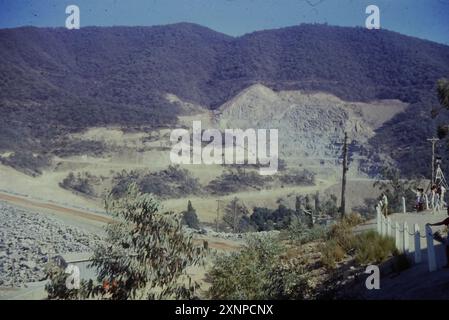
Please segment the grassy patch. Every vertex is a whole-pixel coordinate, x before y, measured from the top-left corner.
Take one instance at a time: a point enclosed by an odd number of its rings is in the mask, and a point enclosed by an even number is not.
[[[336,267],[336,264],[344,259],[346,255],[345,250],[335,241],[328,241],[320,246],[319,249],[322,255],[321,257],[321,261],[322,265],[328,269],[332,269]]]
[[[321,258],[321,262],[324,267],[331,269],[336,267],[337,263],[342,261],[346,256],[350,256],[354,258],[355,262],[360,265],[364,265],[372,263],[379,263],[384,261],[392,255],[397,255],[394,240],[390,237],[383,237],[374,231],[370,231],[355,235],[352,228],[362,221],[355,215],[349,215],[336,224],[331,227],[328,233],[326,242],[320,246]]]
[[[389,237],[385,237],[380,235],[374,231],[368,231],[368,232],[361,234],[355,236],[355,255],[354,253],[355,260],[358,264],[365,265],[373,263],[380,263],[384,261],[389,257],[396,252],[395,243],[393,238]]]

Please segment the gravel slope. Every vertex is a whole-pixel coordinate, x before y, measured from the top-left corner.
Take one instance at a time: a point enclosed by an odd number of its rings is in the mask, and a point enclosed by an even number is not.
[[[95,242],[100,239],[97,235],[85,232],[75,227],[71,227],[67,226],[53,218],[29,211],[23,210],[0,201],[0,286],[6,287],[15,286],[20,286],[27,282],[41,281],[45,276],[44,267],[48,259],[49,254],[55,255],[72,252],[91,252]]]

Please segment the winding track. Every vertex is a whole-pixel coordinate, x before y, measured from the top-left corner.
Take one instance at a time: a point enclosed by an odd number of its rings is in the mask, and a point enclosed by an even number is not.
[[[94,221],[105,223],[111,222],[114,220],[107,216],[80,210],[78,209],[70,208],[55,204],[43,202],[36,200],[23,197],[15,195],[7,194],[3,192],[0,192],[0,200],[3,200],[7,202],[32,209],[45,209],[55,211],[53,212],[66,215],[70,215],[89,220]]]
[[[91,212],[83,211],[79,209],[70,208],[57,204],[49,203],[14,195],[8,194],[4,192],[0,192],[0,200],[2,200],[15,205],[40,212],[44,209],[45,211],[49,210],[57,215],[71,218],[82,219],[83,223],[101,225],[112,222],[115,220],[108,216]],[[226,251],[239,249],[240,244],[234,241],[226,240],[222,240],[218,241],[212,237],[202,236],[195,240],[196,243],[200,243],[203,239],[208,241],[209,247],[220,250],[224,250]]]

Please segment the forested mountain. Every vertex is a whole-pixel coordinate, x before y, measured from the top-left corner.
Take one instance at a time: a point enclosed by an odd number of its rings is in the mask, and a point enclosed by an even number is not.
[[[114,124],[159,126],[175,123],[178,108],[163,97],[167,93],[172,93],[183,99],[214,109],[243,89],[255,83],[261,83],[274,89],[298,89],[327,91],[347,100],[364,101],[379,99],[398,99],[412,104],[405,114],[398,115],[387,125],[381,128],[372,143],[387,152],[400,162],[401,168],[408,172],[419,172],[428,159],[426,138],[434,133],[436,124],[430,120],[430,111],[436,104],[435,83],[440,77],[449,76],[449,47],[388,31],[321,25],[304,25],[257,32],[234,38],[194,24],[182,23],[165,26],[145,27],[90,27],[74,30],[26,27],[0,30],[0,150],[27,148],[42,152],[55,136],[89,127]],[[414,151],[420,153],[420,159],[411,159]],[[446,121],[447,117],[443,114],[438,121]]]

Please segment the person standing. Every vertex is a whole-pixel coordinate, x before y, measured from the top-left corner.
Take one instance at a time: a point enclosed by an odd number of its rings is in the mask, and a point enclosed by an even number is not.
[[[388,199],[385,193],[382,193],[382,202],[383,206],[382,210],[385,217],[387,217],[388,213]]]
[[[419,212],[423,210],[423,191],[425,191],[421,188],[418,188],[415,190],[414,191],[416,195],[415,208],[417,212]]]
[[[434,211],[439,212],[441,208],[440,203],[440,193],[437,191],[435,194],[435,198],[434,203],[435,201],[434,205],[435,203]]]
[[[447,204],[444,199],[445,194],[446,190],[444,186],[442,184],[440,187],[441,192],[440,190],[440,199],[441,207],[444,208],[444,207],[448,205]]]
[[[431,190],[431,207],[434,212],[435,209],[435,204],[437,188],[436,185],[432,185]]]

